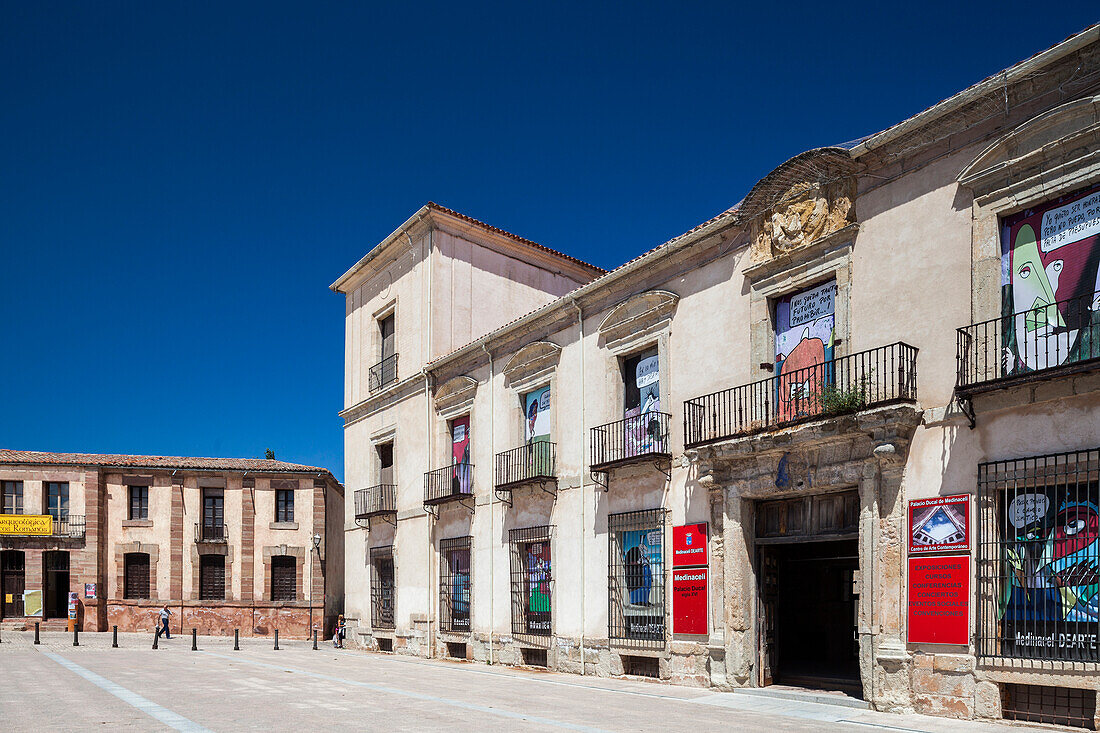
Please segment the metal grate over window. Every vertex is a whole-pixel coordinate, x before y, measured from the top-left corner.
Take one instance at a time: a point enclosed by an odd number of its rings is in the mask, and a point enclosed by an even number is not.
[[[471,630],[471,536],[440,540],[440,627],[442,631],[467,632]]]
[[[1100,599],[1097,595],[1100,567],[1100,448],[1082,451],[979,464],[978,471],[978,624],[976,640],[978,656],[986,658],[1009,658],[1091,663],[1100,662]]]
[[[524,634],[540,636],[550,636],[552,632],[551,601],[552,589],[551,548],[551,525],[509,530],[509,539],[511,550],[511,613],[513,634]]]
[[[1002,709],[1004,718],[1010,720],[1076,727],[1095,730],[1096,690],[1009,683],[1004,683],[1002,689]]]
[[[372,628],[379,629],[395,629],[395,570],[392,545],[370,548],[371,584],[371,600],[372,604],[371,619]]]
[[[666,509],[654,509],[609,515],[609,639],[634,642],[635,646],[662,647],[665,641],[666,621],[666,588],[664,564]]]

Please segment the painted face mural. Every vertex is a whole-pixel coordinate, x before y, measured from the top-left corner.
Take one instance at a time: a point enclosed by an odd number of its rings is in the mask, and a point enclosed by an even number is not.
[[[1054,201],[1005,219],[1002,223],[1002,295],[1004,316],[1004,365],[1006,374],[1043,369],[1100,355],[1100,344],[1095,344],[1100,334],[1096,324],[1100,303],[1100,282],[1097,275],[1100,262],[1100,191],[1099,187],[1065,196]]]
[[[776,360],[775,365],[778,382],[776,400],[778,419],[784,421],[815,414],[821,411],[820,397],[824,387],[831,382],[832,367],[826,363],[834,359],[834,338],[836,282],[831,281],[814,288],[780,299],[777,304]]]
[[[1100,513],[1098,509],[1096,487],[1079,490],[1053,490],[1005,496],[1001,529],[1007,541],[1004,552],[1005,584],[1001,599],[1000,617],[1005,628],[1004,639],[1017,653],[1037,657],[1079,637],[1077,623],[1092,623],[1090,634],[1095,634],[1095,624],[1100,618]]]

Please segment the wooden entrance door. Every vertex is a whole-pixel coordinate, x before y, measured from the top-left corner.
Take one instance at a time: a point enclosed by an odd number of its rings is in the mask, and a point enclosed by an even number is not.
[[[43,569],[44,591],[43,596],[44,618],[68,618],[69,573],[69,553],[65,551],[48,551],[43,554]]]
[[[218,541],[224,539],[224,529],[223,494],[221,490],[208,490],[203,493],[203,540]]]
[[[23,594],[25,590],[25,557],[22,551],[14,550],[0,551],[0,618],[19,617],[24,616]]]
[[[777,637],[778,619],[778,598],[779,582],[778,573],[779,565],[777,552],[774,547],[764,546],[760,548],[759,603],[760,674],[759,685],[764,686],[773,684],[775,672],[778,666],[778,641]]]

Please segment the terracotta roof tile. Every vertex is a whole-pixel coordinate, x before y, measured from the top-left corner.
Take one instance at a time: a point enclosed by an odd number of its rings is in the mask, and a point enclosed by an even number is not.
[[[191,457],[75,453],[64,453],[0,449],[0,464],[37,464],[172,469],[192,469],[260,472],[265,473],[322,473],[331,478],[332,474],[324,468],[267,459]]]

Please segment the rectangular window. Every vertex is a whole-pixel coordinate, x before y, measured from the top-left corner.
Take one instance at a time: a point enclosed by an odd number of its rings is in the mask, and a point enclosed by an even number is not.
[[[629,418],[648,413],[660,411],[659,354],[656,346],[624,359],[622,363],[624,383],[624,417]]]
[[[46,482],[47,513],[54,518],[55,521],[61,521],[68,518],[69,506],[69,484],[66,482]]]
[[[151,583],[150,572],[150,556],[146,553],[126,553],[124,557],[124,599],[147,599],[151,597],[150,592]]]
[[[2,513],[7,514],[23,514],[23,481],[2,481]]]
[[[371,597],[372,603],[371,624],[374,629],[395,629],[395,570],[392,545],[388,546],[370,548],[371,584]]]
[[[205,554],[200,556],[199,581],[199,600],[225,600],[225,556]]]
[[[977,646],[979,656],[1100,663],[1100,541],[1100,448],[1084,451],[978,464],[978,572],[979,594]]]
[[[609,515],[609,638],[613,639],[649,642],[657,647],[663,645],[665,638],[665,580],[663,559],[666,509],[655,509]]]
[[[395,347],[395,313],[378,320],[380,340],[380,355],[382,362],[393,356],[396,352]]]
[[[129,486],[129,505],[128,518],[131,520],[143,520],[148,519],[148,487],[142,486]]]
[[[781,298],[776,303],[775,370],[777,376],[775,402],[779,422],[784,422],[819,414],[825,409],[827,396],[836,380],[834,358],[836,280],[829,281]]]
[[[472,494],[472,483],[470,433],[470,417],[467,415],[450,421],[450,431],[452,443],[452,494]]]
[[[509,535],[511,550],[511,569],[512,629],[514,634],[525,634],[550,637],[552,631],[551,612],[552,578],[550,525],[510,530]]]
[[[294,489],[276,489],[275,522],[294,522]]]
[[[394,476],[393,443],[378,444],[376,448],[379,466],[378,483],[382,485],[394,485]]]
[[[471,628],[471,536],[440,540],[440,611],[441,629],[445,631],[468,632]]]
[[[272,556],[271,561],[271,601],[296,601],[297,571],[297,562],[294,556]]]
[[[224,498],[222,489],[204,489],[203,497],[201,538],[206,541],[226,541],[226,536],[224,522]]]

